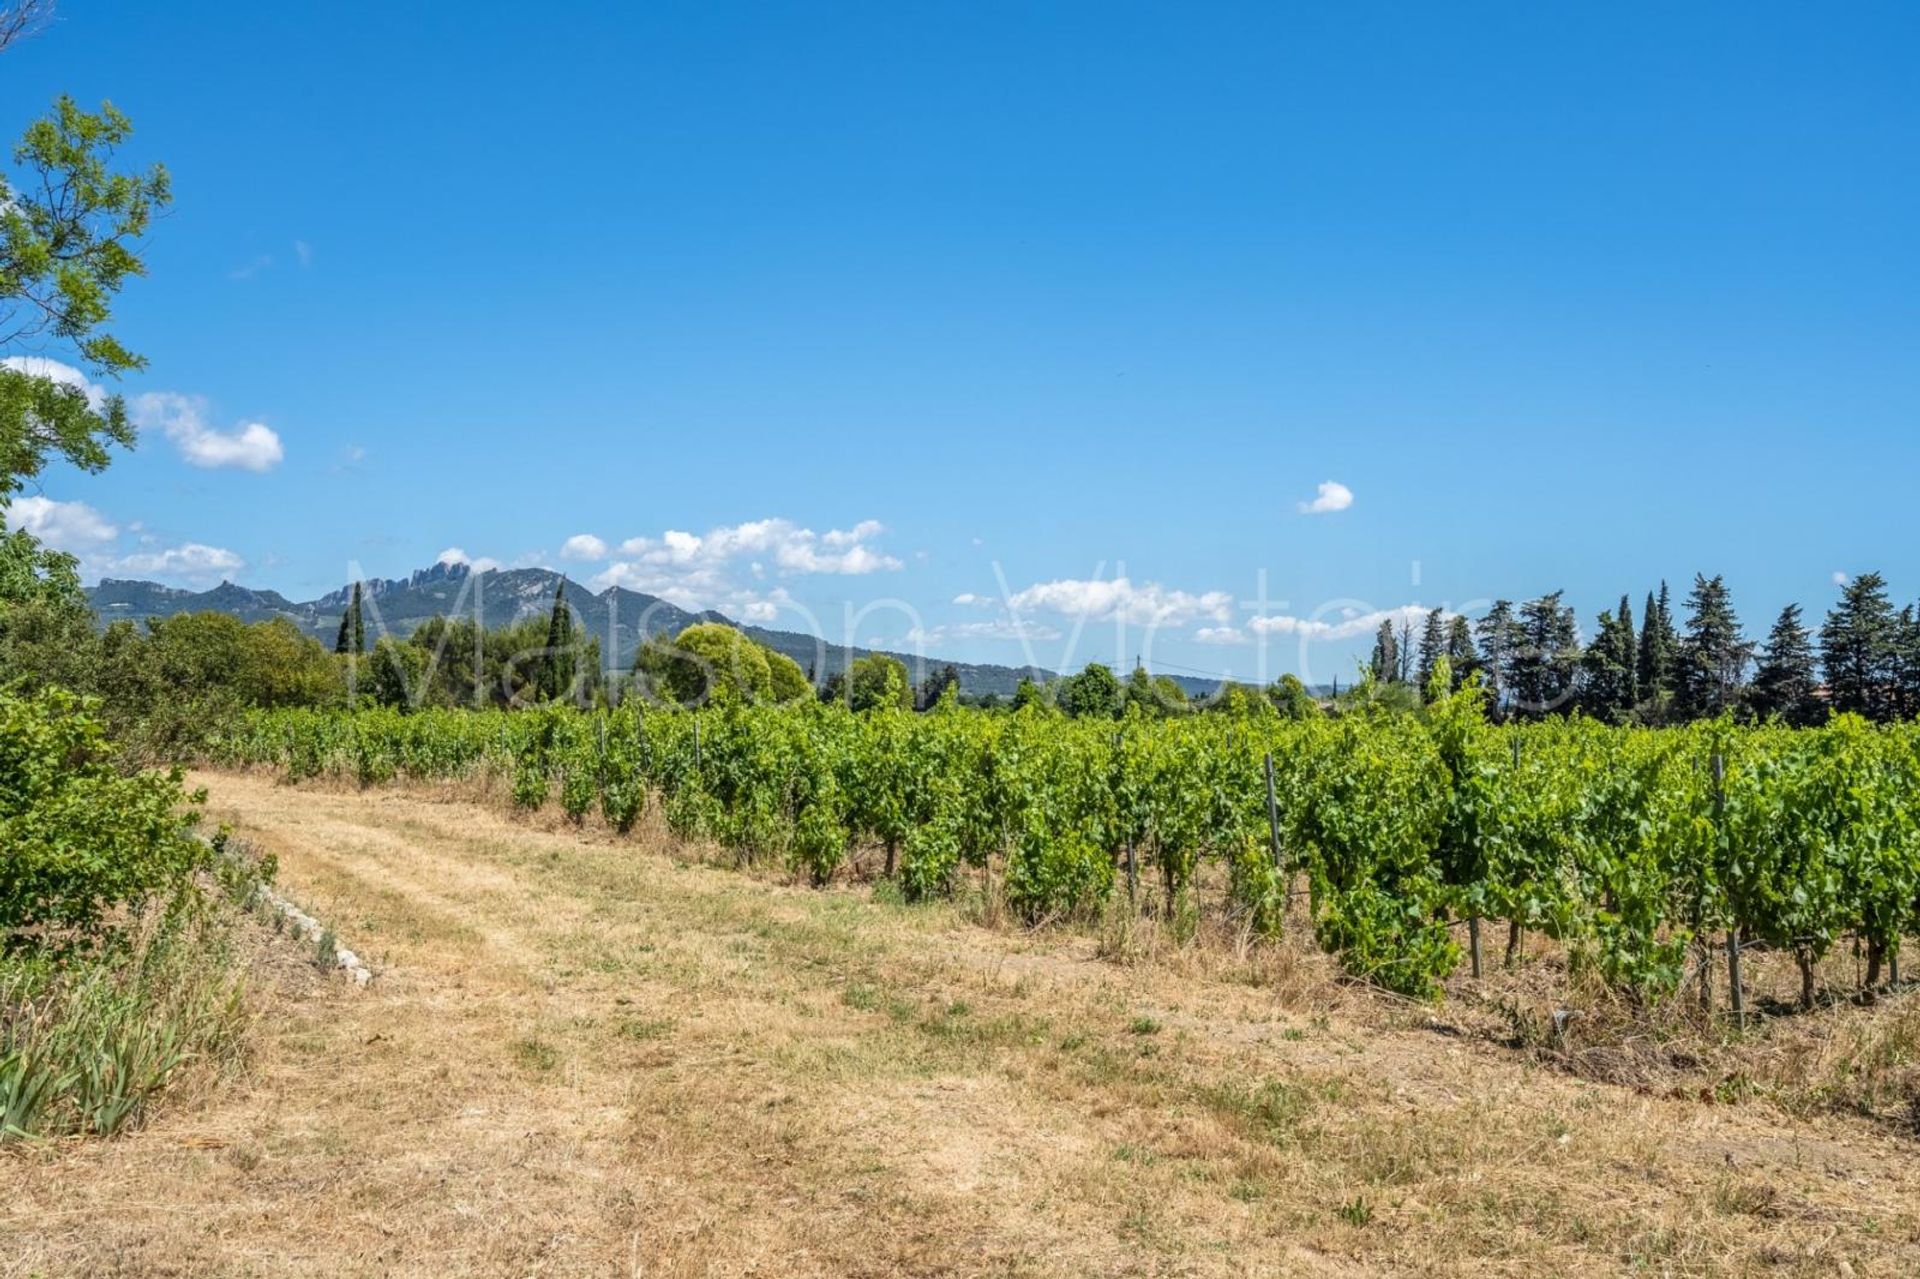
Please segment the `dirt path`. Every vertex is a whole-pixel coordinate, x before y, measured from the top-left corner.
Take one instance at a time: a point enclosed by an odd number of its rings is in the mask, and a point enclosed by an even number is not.
[[[1920,1144],[1841,1118],[1795,1123],[1762,1106],[1716,1107],[1583,1083],[1438,1034],[1340,1011],[1330,989],[1304,968],[1277,988],[1171,963],[1125,967],[1095,960],[1085,938],[989,932],[943,911],[885,906],[860,893],[812,893],[674,859],[650,839],[619,843],[530,828],[478,807],[394,792],[340,794],[213,774],[211,812],[280,857],[282,890],[332,924],[380,975],[364,992],[333,982],[283,982],[266,991],[254,1069],[201,1106],[173,1105],[133,1137],[0,1159],[0,1275],[1268,1275],[1329,1272],[1652,1273],[1920,1272]]]

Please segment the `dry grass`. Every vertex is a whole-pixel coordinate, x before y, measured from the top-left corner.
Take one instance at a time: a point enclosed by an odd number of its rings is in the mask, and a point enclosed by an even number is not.
[[[993,930],[975,924],[990,896],[935,909],[893,906],[862,889],[816,893],[703,865],[652,830],[622,842],[431,795],[285,788],[259,777],[208,775],[213,812],[281,856],[282,880],[382,974],[367,991],[299,979],[280,983],[249,1074],[197,1108],[173,1107],[126,1141],[38,1148],[0,1163],[0,1275],[1262,1275],[1308,1273],[1712,1273],[1911,1274],[1920,1268],[1920,1143],[1827,1104],[1786,1107],[1758,1086],[1738,1105],[1581,1078],[1475,1033],[1493,1011],[1462,996],[1437,1015],[1354,991],[1305,950],[1244,947],[1230,934],[1185,940],[1197,925],[1114,918],[1084,933]],[[1811,1082],[1908,1052],[1915,1013],[1897,1003],[1866,1017],[1834,1009],[1820,1053],[1788,1054]]]

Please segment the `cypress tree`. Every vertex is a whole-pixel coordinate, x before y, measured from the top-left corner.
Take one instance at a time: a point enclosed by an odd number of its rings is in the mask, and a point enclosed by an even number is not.
[[[361,585],[357,582],[352,585],[348,603],[343,613],[336,637],[335,653],[342,655],[350,653],[363,656],[365,649],[364,627],[362,620],[362,604]]]
[[[1870,571],[1845,583],[1840,602],[1828,614],[1821,630],[1820,643],[1831,705],[1835,711],[1861,714],[1876,720],[1890,719],[1896,711],[1893,690],[1898,624],[1881,575]]]
[[[1381,621],[1377,629],[1375,643],[1370,665],[1374,680],[1381,685],[1397,681],[1400,667],[1398,643],[1393,623],[1390,619]]]
[[[1651,592],[1647,596],[1642,618],[1642,629],[1636,661],[1636,678],[1638,697],[1644,709],[1644,717],[1656,723],[1664,719],[1674,692],[1674,669],[1678,643],[1672,620],[1668,584],[1662,580],[1657,597]]]
[[[1597,718],[1618,722],[1627,718],[1635,706],[1637,643],[1632,620],[1630,600],[1623,595],[1618,611],[1603,611],[1599,616],[1595,638],[1582,656],[1581,667],[1582,680],[1581,703],[1585,710]]]
[[[1617,623],[1620,630],[1620,636],[1616,644],[1615,658],[1624,668],[1625,689],[1622,713],[1630,713],[1638,703],[1640,694],[1637,661],[1637,640],[1629,596],[1623,593],[1619,603]]]
[[[574,680],[572,655],[573,621],[565,596],[566,580],[564,576],[557,585],[548,628],[546,650],[541,668],[543,677],[539,691],[546,700],[555,700],[571,691]]]
[[[1825,715],[1816,693],[1815,663],[1810,631],[1803,625],[1800,605],[1791,603],[1782,610],[1769,635],[1750,692],[1750,704],[1755,714],[1763,718],[1777,716],[1791,725],[1802,726],[1815,724]]]

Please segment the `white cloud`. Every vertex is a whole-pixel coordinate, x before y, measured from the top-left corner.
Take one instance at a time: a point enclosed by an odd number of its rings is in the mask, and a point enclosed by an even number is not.
[[[23,373],[80,389],[84,394],[90,409],[97,413],[103,409],[108,394],[105,389],[94,383],[79,369],[52,359],[36,356],[15,356],[0,359],[0,365]]]
[[[244,567],[246,562],[234,551],[189,541],[179,546],[152,551],[145,551],[105,561],[103,567],[115,572],[167,577],[202,579],[228,575]]]
[[[10,529],[22,529],[55,550],[78,553],[94,550],[118,538],[119,530],[98,511],[82,502],[63,502],[36,495],[17,497],[5,509],[5,524]]]
[[[909,645],[932,646],[954,640],[980,639],[999,640],[1051,641],[1061,638],[1061,632],[1053,626],[1028,620],[994,620],[910,628],[903,640]]]
[[[1247,643],[1247,635],[1241,630],[1232,626],[1220,626],[1218,627],[1202,627],[1195,631],[1193,638],[1197,643],[1227,646]]]
[[[229,272],[230,278],[236,280],[248,280],[273,265],[273,257],[269,254],[261,254],[239,267]]]
[[[1339,621],[1281,615],[1254,616],[1246,621],[1245,628],[1260,636],[1296,636],[1312,641],[1329,641],[1355,638],[1373,634],[1382,622],[1391,621],[1397,628],[1403,621],[1418,627],[1431,610],[1418,604],[1409,604],[1392,609],[1364,612],[1349,608],[1341,609]]]
[[[1332,513],[1347,510],[1353,503],[1354,495],[1348,487],[1336,481],[1330,480],[1320,484],[1313,499],[1299,503],[1300,512],[1306,514]]]
[[[587,562],[605,560],[609,554],[609,547],[604,540],[590,533],[582,533],[571,536],[563,543],[559,553],[562,559]]]
[[[736,585],[736,574],[742,570],[759,580],[771,573],[781,577],[811,574],[861,575],[904,568],[902,561],[869,544],[886,530],[878,521],[865,520],[849,528],[817,532],[779,517],[711,529],[705,535],[670,529],[657,536],[632,537],[619,545],[617,557],[591,583],[599,589],[614,585],[664,598],[684,608],[735,609],[744,615],[764,597]],[[766,598],[784,598],[784,592],[778,591]]]
[[[1136,585],[1124,576],[1107,580],[1060,580],[1035,584],[1012,594],[1007,603],[1016,611],[1046,611],[1098,621],[1118,620],[1140,626],[1178,626],[1206,618],[1221,623],[1228,621],[1233,601],[1229,592],[1213,591],[1196,594],[1165,588],[1153,582]]]
[[[634,563],[655,568],[689,569],[714,568],[750,556],[771,561],[776,568],[786,574],[861,574],[902,569],[902,561],[865,544],[886,530],[878,521],[866,520],[847,530],[830,530],[822,534],[779,517],[711,529],[705,536],[670,529],[657,538],[635,537],[621,543],[620,551]]]
[[[203,397],[168,391],[144,392],[131,400],[133,420],[143,428],[161,430],[178,448],[188,463],[205,468],[230,467],[258,472],[268,471],[284,459],[284,450],[278,434],[261,422],[243,423],[232,432],[220,432],[206,423],[207,403]]]
[[[466,566],[473,572],[478,573],[496,570],[503,566],[500,560],[489,557],[470,558],[461,547],[454,546],[443,550],[437,558],[437,563]]]
[[[310,244],[302,240],[294,240],[293,247],[295,254],[300,266],[305,267],[310,266],[313,258],[313,252]]]
[[[1839,586],[1843,586],[1847,585],[1850,579],[1848,574],[1843,571],[1835,571],[1832,575],[1832,580],[1835,585]]]
[[[963,592],[953,598],[952,602],[957,605],[969,607],[996,607],[999,602],[997,597],[981,595],[971,592]]]
[[[87,579],[110,576],[170,578],[205,585],[247,567],[244,558],[228,549],[191,541],[164,547],[138,520],[119,525],[86,503],[59,501],[35,494],[15,498],[4,510],[6,528],[24,530],[50,547],[79,556],[80,571]],[[128,535],[138,549],[119,555],[122,534]]]

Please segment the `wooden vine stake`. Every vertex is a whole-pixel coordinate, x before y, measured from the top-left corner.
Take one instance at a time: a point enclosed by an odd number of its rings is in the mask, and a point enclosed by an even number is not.
[[[1743,986],[1741,972],[1741,946],[1739,928],[1729,928],[1726,939],[1730,989],[1730,1000],[1738,1028],[1744,1031],[1746,1023]]]
[[[1264,770],[1267,813],[1269,824],[1271,857],[1276,876],[1285,887],[1284,864],[1284,858],[1278,818],[1275,775],[1272,753],[1268,751],[1264,756]],[[1283,919],[1287,902],[1283,899],[1281,909]]]
[[[1738,1029],[1745,1030],[1744,988],[1741,971],[1741,945],[1739,924],[1735,923],[1729,926],[1726,937],[1726,946],[1729,980],[1729,998]],[[1725,757],[1717,752],[1711,756],[1710,764],[1714,790],[1714,806],[1717,819],[1724,812],[1725,800]]]

